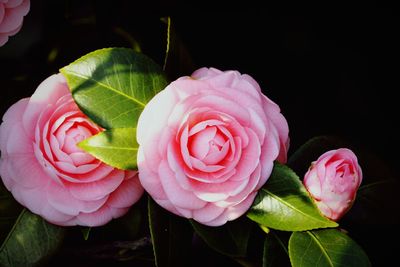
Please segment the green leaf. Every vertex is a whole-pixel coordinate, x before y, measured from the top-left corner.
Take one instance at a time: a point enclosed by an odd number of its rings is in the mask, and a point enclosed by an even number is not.
[[[53,254],[62,242],[64,235],[64,229],[48,223],[40,217],[29,212],[28,210],[24,209],[20,214],[14,225],[3,242],[0,248],[0,266],[33,266],[43,262],[52,254]]]
[[[302,232],[293,232],[293,233],[289,241],[289,253],[291,262],[293,267],[324,266],[333,267],[337,267],[341,266],[345,267],[358,266],[356,267],[371,266],[368,257],[359,245],[349,237],[347,235],[336,229],[326,229],[322,230],[317,230]]]
[[[147,103],[160,91],[168,84],[162,70],[155,62],[146,56],[131,49],[121,48],[107,48],[94,51],[84,56],[67,66],[59,70],[66,78],[74,99],[82,111],[95,122],[105,128],[123,128],[128,127],[132,128],[136,127],[139,116]]]
[[[266,184],[260,189],[254,202],[247,215],[251,219],[264,226],[274,229],[288,231],[301,231],[319,228],[336,227],[337,223],[334,222],[321,215],[321,214],[296,174],[287,166],[275,163],[273,171]]]
[[[80,142],[78,146],[84,150],[107,164],[120,169],[129,170],[127,169],[133,170],[137,168],[137,158],[138,144],[136,141],[136,128],[115,128],[100,133]]]
[[[191,220],[191,223],[196,233],[212,248],[219,252],[225,255],[233,257],[245,257],[247,253],[247,249],[253,223],[245,217],[241,217],[241,218],[228,222],[224,226],[214,227],[206,226]]]
[[[171,266],[190,266],[190,257],[191,251],[190,251],[193,234],[193,232],[188,220],[177,216],[165,210],[159,206],[149,197],[148,207],[149,219],[149,223],[156,264],[157,267]]]

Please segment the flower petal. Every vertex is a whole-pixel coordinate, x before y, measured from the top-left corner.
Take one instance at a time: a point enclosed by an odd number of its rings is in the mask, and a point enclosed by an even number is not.
[[[68,188],[70,192],[75,198],[86,201],[90,201],[97,200],[103,198],[108,195],[115,190],[120,186],[124,178],[124,172],[120,170],[114,170],[108,175],[102,179],[97,181],[86,183],[68,183]]]
[[[192,192],[184,190],[176,181],[175,173],[171,171],[166,160],[160,162],[158,176],[159,174],[159,179],[169,200],[176,206],[186,209],[198,209],[204,207],[206,203],[195,196]]]
[[[57,100],[66,95],[70,95],[70,92],[64,78],[61,74],[56,74],[51,76],[42,82],[38,87],[35,92],[31,97],[23,117],[23,122],[25,130],[29,133],[33,132],[37,122],[40,114],[44,110],[47,105],[56,104]]]
[[[47,189],[47,197],[50,205],[61,212],[70,215],[76,216],[81,212],[90,213],[95,211],[99,209],[107,200],[107,196],[101,199],[93,201],[84,201],[76,199],[69,191],[68,188],[61,185],[53,181],[51,181]]]
[[[126,208],[131,206],[139,200],[143,194],[144,190],[138,179],[137,174],[135,176],[129,179],[123,181],[121,185],[113,192],[111,194],[107,202],[107,205],[114,208]]]

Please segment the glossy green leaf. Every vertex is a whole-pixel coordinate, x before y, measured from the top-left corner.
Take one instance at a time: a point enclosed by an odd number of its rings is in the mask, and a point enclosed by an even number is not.
[[[233,257],[245,257],[247,253],[247,249],[253,223],[246,218],[247,217],[243,217],[236,220],[228,222],[224,226],[214,227],[206,226],[191,220],[191,223],[195,231],[210,247],[214,249],[220,253]]]
[[[107,130],[80,142],[79,147],[86,151],[107,164],[120,169],[129,170],[127,169],[133,170],[137,168],[137,153],[139,145],[136,141],[136,128],[115,128],[113,129]]]
[[[319,228],[336,227],[338,224],[321,215],[318,209],[311,198],[296,174],[287,166],[275,163],[273,171],[266,184],[260,189],[254,202],[247,215],[251,219],[264,226],[274,229],[288,231],[301,231]]]
[[[154,254],[157,267],[162,267],[166,266],[170,267],[177,266],[190,266],[191,258],[190,259],[192,236],[193,238],[193,232],[188,220],[177,216],[162,208],[149,197],[148,207],[149,219],[149,223]]]
[[[156,63],[146,56],[131,49],[121,48],[107,48],[94,51],[84,56],[67,66],[59,70],[66,78],[74,99],[82,111],[98,124],[107,129],[112,128],[136,127],[139,116],[145,106],[153,97],[168,84],[162,70]]]
[[[9,233],[2,243],[0,250],[0,266],[33,266],[43,262],[56,251],[58,247],[62,242],[64,235],[64,228],[59,227],[48,223],[40,217],[29,212],[28,210],[24,209],[20,214]]]
[[[317,266],[322,267],[347,267],[358,266],[356,267],[372,266],[367,256],[360,246],[347,235],[336,229],[324,229],[302,232],[293,232],[293,233],[289,241],[289,253],[291,262],[293,267],[313,267]]]

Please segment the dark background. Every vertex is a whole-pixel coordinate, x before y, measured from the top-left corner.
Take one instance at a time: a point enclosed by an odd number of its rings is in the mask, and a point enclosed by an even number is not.
[[[140,44],[142,51],[162,65],[166,44],[166,26],[159,18],[171,15],[173,28],[176,35],[174,52],[170,54],[168,72],[171,79],[189,74],[197,68],[205,66],[218,68],[222,70],[234,69],[252,76],[259,82],[265,94],[278,104],[289,123],[291,142],[290,154],[311,137],[328,134],[343,137],[356,147],[369,151],[381,159],[393,173],[393,177],[398,178],[396,168],[399,161],[397,136],[398,106],[395,94],[399,87],[395,74],[395,53],[399,46],[396,42],[398,35],[397,19],[391,7],[383,8],[375,4],[365,4],[355,7],[335,7],[327,6],[293,10],[265,8],[256,5],[218,7],[211,3],[203,2],[197,6],[170,1],[147,1],[139,5],[136,1],[61,1],[31,0],[31,12],[26,17],[22,30],[0,49],[0,75],[1,85],[0,114],[4,113],[9,106],[21,98],[30,96],[42,80],[81,56],[98,48],[117,46],[131,47],[133,38]],[[355,234],[360,239],[365,235],[370,235],[370,243],[363,245],[374,263],[389,262],[395,249],[384,243],[394,232],[398,233],[396,225],[380,225]],[[387,235],[387,239],[380,238],[380,232]]]

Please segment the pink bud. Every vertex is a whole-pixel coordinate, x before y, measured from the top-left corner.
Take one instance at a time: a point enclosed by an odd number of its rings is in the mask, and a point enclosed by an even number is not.
[[[350,150],[342,147],[341,149],[333,150],[327,152],[320,156],[317,161],[313,162],[307,173],[305,175],[303,182],[306,188],[314,199],[321,213],[332,220],[337,221],[350,209],[355,199],[356,193],[362,181],[362,172],[357,160],[356,155]]]

